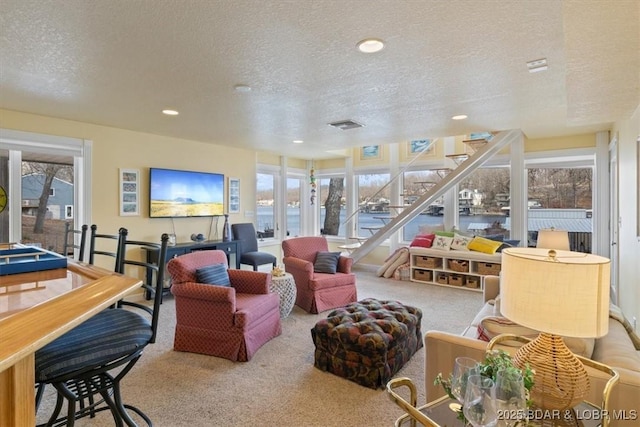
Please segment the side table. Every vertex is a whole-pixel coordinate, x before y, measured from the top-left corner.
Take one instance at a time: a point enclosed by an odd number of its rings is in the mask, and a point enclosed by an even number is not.
[[[291,312],[296,300],[296,285],[293,276],[289,273],[284,273],[284,276],[272,276],[270,291],[279,293],[280,301],[280,317],[283,318],[287,317]]]

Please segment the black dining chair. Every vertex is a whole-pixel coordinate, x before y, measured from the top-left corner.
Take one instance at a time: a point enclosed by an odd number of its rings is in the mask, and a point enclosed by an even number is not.
[[[237,256],[240,256],[240,264],[243,264],[252,266],[254,271],[258,271],[258,266],[266,264],[272,264],[274,268],[277,263],[277,258],[273,254],[258,251],[257,235],[253,223],[238,223],[231,226],[234,240],[238,240],[240,243]]]
[[[84,260],[84,256],[86,245],[86,240],[88,228],[86,224],[82,225],[80,230],[73,229],[73,223],[68,220],[65,224],[64,240],[63,245],[63,250],[62,254],[66,257],[70,255],[71,250],[71,258],[74,258],[81,262]]]
[[[115,234],[110,234],[98,233],[97,226],[96,224],[92,224],[90,228],[91,229],[89,241],[89,255],[88,260],[89,264],[95,264],[96,254],[108,258],[112,258],[114,272],[117,271],[118,265],[118,257],[120,253],[121,236],[119,233]]]
[[[122,228],[119,233],[116,272],[136,277],[145,277],[147,269],[151,269],[155,278],[153,285],[154,299],[150,305],[139,295],[138,300],[128,299],[119,301],[115,306],[102,311],[37,351],[35,357],[35,369],[36,382],[41,385],[52,384],[58,392],[55,408],[45,426],[74,425],[75,420],[87,416],[93,416],[98,412],[109,409],[117,426],[137,426],[129,411],[134,412],[148,425],[153,425],[148,416],[134,406],[123,403],[120,388],[120,382],[138,361],[147,345],[155,342],[157,333],[168,242],[168,235],[163,233],[160,243],[129,240],[127,230]],[[159,251],[158,263],[140,262],[134,255],[139,254],[142,247],[157,247]],[[66,417],[59,417],[65,399],[68,403]],[[134,275],[132,269],[144,270]],[[80,408],[76,411],[76,403],[80,403]],[[99,400],[93,399],[98,394]]]

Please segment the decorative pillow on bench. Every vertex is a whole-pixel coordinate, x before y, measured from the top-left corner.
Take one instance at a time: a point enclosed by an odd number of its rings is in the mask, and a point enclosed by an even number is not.
[[[483,319],[477,327],[478,339],[488,342],[497,335],[508,333],[533,339],[537,337],[540,332],[518,324],[504,317],[496,316],[490,316]],[[585,338],[563,337],[564,342],[573,353],[584,357],[591,358],[595,343],[595,338]],[[509,342],[505,342],[504,345],[509,345]],[[517,346],[521,345],[519,342]]]

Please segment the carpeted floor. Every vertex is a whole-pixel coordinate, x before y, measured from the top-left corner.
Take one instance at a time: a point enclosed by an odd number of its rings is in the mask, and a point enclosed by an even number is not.
[[[204,355],[175,352],[172,348],[175,314],[173,298],[167,297],[162,307],[159,340],[148,347],[138,363],[123,382],[124,402],[137,406],[149,416],[157,427],[260,426],[362,426],[391,426],[404,411],[393,404],[384,390],[371,390],[313,367],[314,348],[309,331],[319,319],[326,317],[327,312],[316,315],[308,314],[295,306],[289,317],[282,320],[283,334],[263,346],[250,362],[241,363]],[[463,290],[376,277],[372,268],[356,267],[358,298],[394,299],[423,309],[423,332],[431,329],[461,333],[482,305],[480,293]],[[420,349],[395,377],[410,377],[416,384],[420,393],[418,404],[424,404],[424,349]],[[85,418],[76,422],[77,426],[114,426],[109,412],[102,412],[94,419]],[[45,421],[55,402],[54,391],[50,386],[38,415],[38,422]]]

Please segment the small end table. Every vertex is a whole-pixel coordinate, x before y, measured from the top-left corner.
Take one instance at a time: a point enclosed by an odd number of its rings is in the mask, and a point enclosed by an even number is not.
[[[284,276],[272,276],[270,291],[279,293],[280,301],[280,317],[283,318],[287,317],[291,312],[296,300],[296,285],[293,276],[289,273],[284,273]]]

